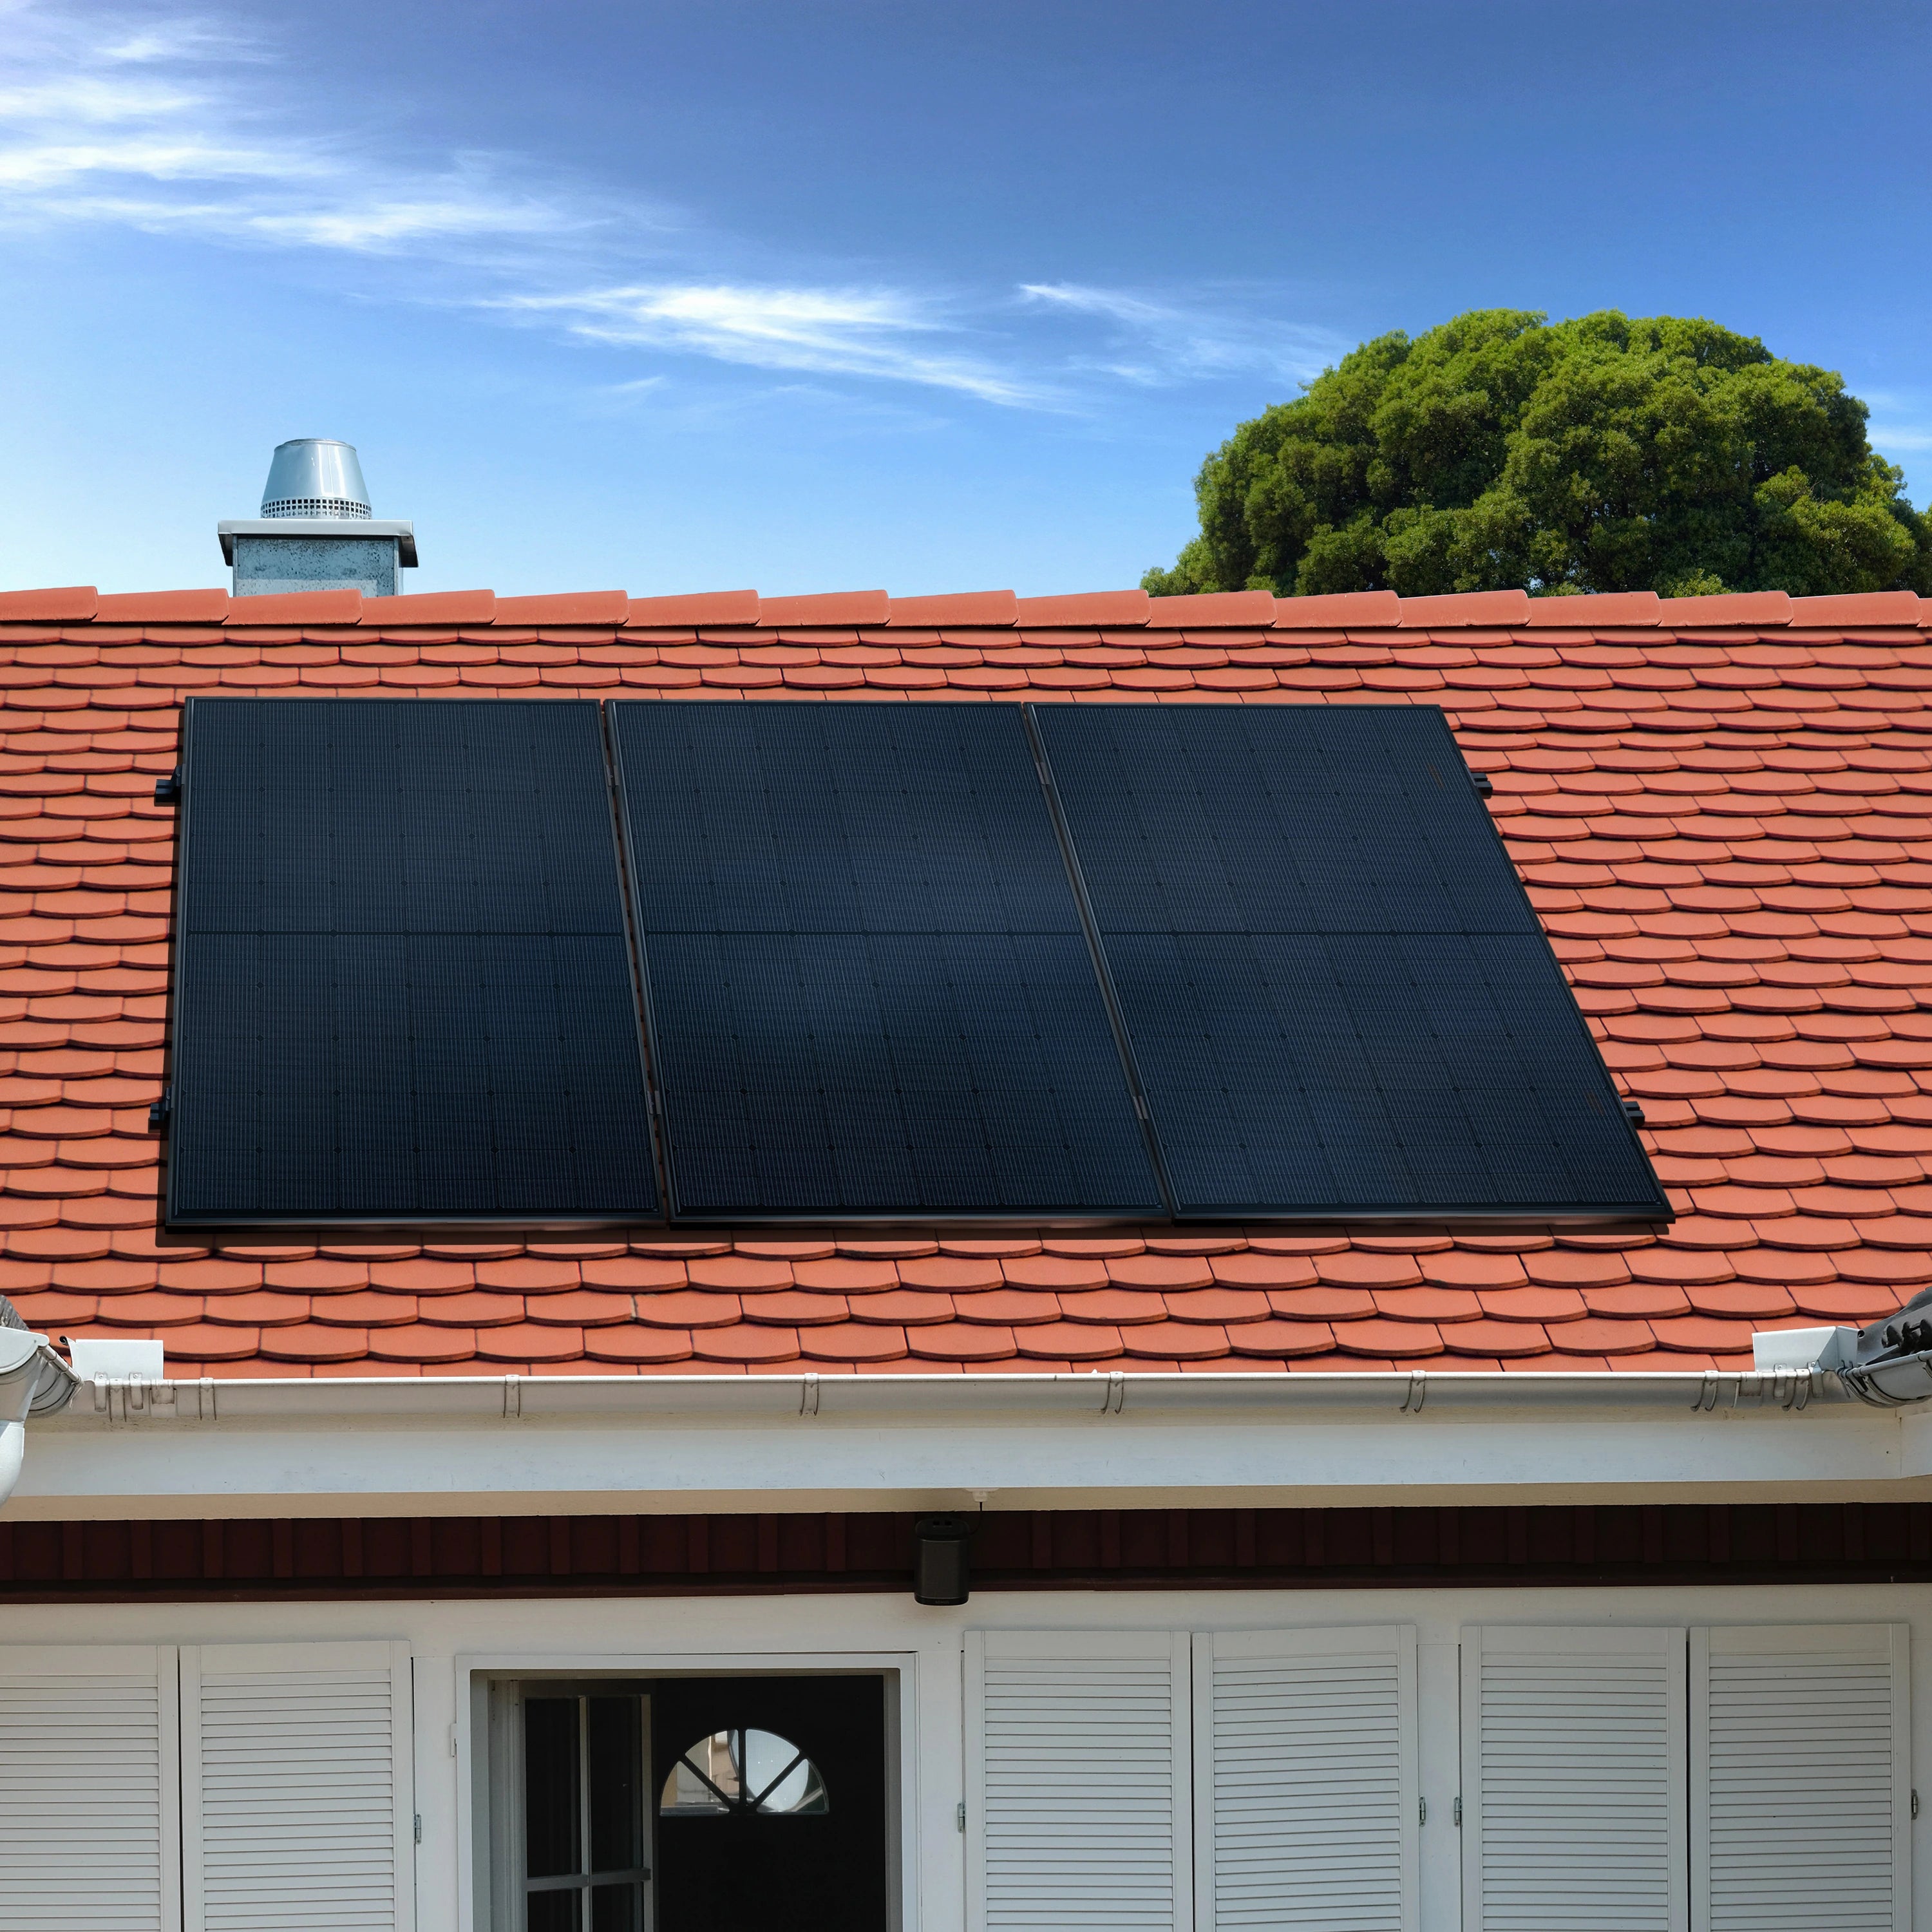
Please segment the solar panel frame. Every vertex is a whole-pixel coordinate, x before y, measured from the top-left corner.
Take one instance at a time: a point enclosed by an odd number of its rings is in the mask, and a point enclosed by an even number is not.
[[[1345,712],[1310,706],[1190,705],[1186,707],[1109,704],[1105,707],[1031,704],[1026,707],[1039,748],[1043,776],[1066,846],[1070,868],[1092,925],[1105,991],[1115,1015],[1125,1060],[1144,1105],[1164,1187],[1178,1222],[1249,1221],[1438,1222],[1597,1225],[1608,1221],[1669,1221],[1676,1213],[1655,1177],[1603,1058],[1496,826],[1480,803],[1461,752],[1439,706],[1414,705],[1349,706]],[[1246,722],[1265,720],[1264,729],[1289,725],[1316,733],[1330,728],[1324,721],[1350,721],[1346,729],[1372,724],[1375,713],[1400,722],[1401,731],[1436,740],[1430,764],[1435,784],[1442,785],[1446,770],[1466,784],[1466,792],[1444,792],[1442,802],[1449,808],[1443,820],[1421,826],[1420,845],[1432,862],[1439,858],[1444,842],[1461,839],[1462,856],[1486,866],[1490,877],[1478,882],[1494,931],[1480,935],[1491,952],[1512,945],[1520,953],[1515,974],[1523,994],[1541,998],[1544,1024],[1568,1034],[1585,1103],[1603,1127],[1605,1148],[1627,1178],[1637,1182],[1622,1198],[1588,1198],[1573,1189],[1564,1200],[1492,1198],[1478,1204],[1451,1194],[1432,1194],[1409,1174],[1410,1200],[1377,1204],[1330,1192],[1270,1200],[1204,1198],[1182,1145],[1181,1118],[1184,1112],[1156,1054],[1153,1071],[1143,1046],[1178,1012],[1192,986],[1184,970],[1171,976],[1161,999],[1143,1000],[1135,984],[1143,971],[1138,961],[1148,946],[1167,940],[1178,955],[1184,946],[1196,952],[1212,941],[1252,943],[1262,936],[1232,909],[1241,881],[1225,878],[1220,916],[1210,918],[1202,909],[1202,894],[1214,898],[1212,880],[1160,880],[1166,890],[1192,889],[1192,918],[1186,899],[1178,909],[1183,916],[1124,917],[1130,892],[1122,882],[1120,857],[1091,829],[1084,842],[1078,820],[1086,808],[1068,800],[1068,771],[1076,792],[1082,782],[1078,756],[1070,756],[1067,730],[1060,731],[1060,768],[1054,761],[1055,719],[1066,720],[1070,730],[1094,730],[1135,717],[1160,720],[1162,730],[1184,728],[1178,722],[1219,712]],[[1391,1060],[1400,1046],[1394,1036],[1414,1016],[1414,1002],[1468,995],[1483,974],[1474,964],[1460,986],[1444,984],[1418,950],[1424,939],[1433,940],[1438,954],[1446,940],[1469,938],[1467,920],[1457,917],[1450,900],[1431,890],[1412,852],[1396,848],[1386,825],[1372,849],[1385,865],[1409,866],[1412,878],[1400,881],[1400,892],[1372,880],[1369,890],[1336,865],[1334,852],[1320,838],[1304,842],[1296,850],[1318,875],[1311,881],[1304,866],[1297,881],[1306,907],[1353,905],[1352,934],[1324,930],[1312,910],[1306,916],[1300,938],[1330,944],[1348,938],[1373,939],[1393,950],[1412,981],[1406,999],[1403,989],[1393,987],[1370,1018],[1387,1020]],[[1316,1009],[1306,998],[1312,960],[1305,962],[1292,1018],[1274,1001],[1278,1040],[1292,1029],[1304,1037],[1336,1016]],[[1396,1111],[1385,1111],[1381,1154],[1387,1172],[1413,1166],[1403,1146]],[[1546,1154],[1575,1146],[1575,1136],[1542,1118]],[[1283,880],[1251,880],[1250,892],[1269,891],[1279,906],[1287,896]],[[1133,766],[1116,746],[1099,763],[1106,776]],[[1257,1041],[1252,1030],[1244,1042],[1246,1071],[1253,1072],[1256,1054],[1265,1054],[1270,1042]],[[1276,1106],[1296,1070],[1292,1060],[1279,1056]],[[1194,1092],[1230,1070],[1225,1063],[1198,1070]],[[1251,792],[1237,794],[1246,808],[1239,815],[1244,826],[1259,821]],[[1436,1069],[1425,1069],[1413,1052],[1410,1056],[1419,1074],[1447,1069],[1453,1055],[1438,1054]],[[1264,968],[1251,957],[1246,963],[1263,988],[1268,986]],[[1450,822],[1466,798],[1468,806],[1461,830]],[[1366,803],[1371,817],[1388,817],[1387,811],[1377,814],[1372,794]],[[1140,902],[1157,896],[1150,879]],[[1359,1055],[1364,1076],[1370,1072],[1370,1058]],[[1426,910],[1419,919],[1413,915],[1418,897]],[[1266,1015],[1268,1006],[1256,1003],[1255,1016]],[[1360,1152],[1365,1158],[1375,1150],[1364,1141]],[[1331,979],[1336,974],[1332,958],[1327,962]],[[1467,1042],[1454,1042],[1456,1054]]]
[[[984,1228],[1108,1226],[1171,1219],[1144,1125],[1119,1060],[1120,1039],[1096,976],[1098,970],[1077,888],[1066,872],[1064,838],[1044,793],[1033,739],[1022,706],[918,704],[890,706],[751,700],[728,707],[689,707],[710,718],[744,720],[769,712],[790,724],[846,713],[879,722],[923,712],[959,721],[1009,712],[1028,770],[1028,811],[1037,807],[1036,832],[1052,856],[1050,879],[993,876],[965,888],[981,895],[978,912],[938,933],[880,910],[880,896],[854,889],[850,921],[796,922],[783,934],[770,922],[716,916],[720,902],[714,892],[710,921],[692,920],[682,936],[694,944],[701,934],[732,954],[728,970],[741,970],[758,942],[782,940],[791,950],[781,975],[803,982],[802,952],[818,952],[819,981],[842,964],[831,956],[842,937],[852,941],[844,967],[849,972],[860,947],[906,947],[923,938],[961,952],[1016,940],[1006,914],[1030,909],[1060,929],[1034,937],[1034,947],[1058,946],[1065,998],[1094,997],[1094,1012],[1074,1024],[1098,1023],[1113,1054],[1089,1070],[1126,1110],[1120,1116],[1146,1168],[1144,1199],[1105,1207],[1043,1201],[1028,1205],[910,1203],[903,1207],[695,1204],[683,1198],[680,1174],[691,1174],[695,1156],[682,1124],[693,1113],[684,1090],[692,1082],[672,1078],[673,1042],[691,1032],[688,1016],[674,1012],[665,925],[652,922],[652,882],[644,875],[680,830],[649,818],[642,745],[627,742],[626,716],[658,722],[678,706],[623,699],[610,703],[610,742],[650,1059],[656,1084],[668,1213],[674,1225],[920,1227],[953,1224]],[[752,895],[740,883],[721,902],[727,914]],[[767,896],[782,892],[785,884],[775,870],[760,880]],[[1067,959],[1077,955],[1080,972],[1072,980]],[[778,1151],[796,1160],[800,1150],[792,1145]],[[1038,895],[1051,890],[1050,911]],[[774,962],[754,962],[769,974]]]
[[[602,705],[578,700],[194,698],[182,705],[167,1028],[169,1114],[164,1157],[164,1226],[200,1231],[219,1228],[546,1232],[664,1224],[663,1196]],[[262,910],[254,932],[210,931],[203,910],[212,884],[196,849],[219,836],[197,806],[214,781],[208,726],[223,708],[273,706],[319,730],[332,709],[373,719],[379,709],[449,722],[458,707],[484,736],[514,733],[514,712],[542,712],[545,727],[590,724],[598,810],[585,821],[590,768],[574,774],[574,806],[547,787],[536,800],[542,863],[506,876],[489,865],[487,842],[473,839],[470,866],[430,870],[400,899],[378,862],[350,884],[350,892],[408,932],[346,933],[334,928],[339,905],[303,900],[275,867],[262,867]],[[499,1199],[493,1209],[424,1208],[399,1202],[359,1136],[335,1149],[341,1172],[365,1172],[366,1204],[229,1208],[201,1196],[190,1170],[206,1151],[199,1112],[211,1105],[198,1060],[239,1048],[212,1025],[208,1009],[248,1005],[246,947],[311,974],[310,1019],[333,997],[325,954],[386,956],[359,986],[366,996],[329,1009],[330,1024],[361,1047],[329,1063],[343,1082],[332,1098],[338,1119],[379,1126],[405,1108],[420,1112],[422,1092],[357,1078],[397,1044],[404,988],[473,974],[472,1006],[438,1016],[419,1004],[400,1024],[410,1040],[461,1075],[463,1060],[508,1082],[528,1108],[492,1106],[489,1138],[462,1145],[460,1112],[442,1118],[452,1141],[411,1150],[434,1184],[489,1165]],[[555,1036],[530,1029],[535,1009],[515,988],[534,973],[547,986]],[[290,1082],[257,1080],[257,1112],[290,1101]],[[348,800],[348,812],[388,810],[402,820],[398,800]],[[313,825],[263,828],[261,838],[314,836]],[[487,896],[504,932],[478,932]],[[560,1203],[557,1186],[607,1197]],[[433,788],[436,776],[408,766],[408,783]],[[292,1057],[308,1049],[292,1024],[286,1042]],[[597,1040],[568,1023],[587,1015]],[[564,1097],[587,1095],[591,1104],[572,1112]]]

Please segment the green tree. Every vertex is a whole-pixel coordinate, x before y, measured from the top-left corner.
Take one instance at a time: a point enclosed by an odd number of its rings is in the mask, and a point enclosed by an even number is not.
[[[1301,396],[1245,423],[1205,462],[1196,482],[1201,528],[1171,568],[1150,570],[1142,584],[1155,595],[1261,587],[1280,596],[1381,589],[1412,595],[1515,587],[1544,594],[1654,589],[1666,596],[1774,588],[1801,596],[1907,587],[1932,595],[1932,521],[1905,500],[1902,472],[1869,448],[1866,409],[1835,372],[1774,358],[1760,342],[1702,320],[1599,312],[1552,325],[1532,311],[1484,310],[1463,314],[1412,340],[1399,332],[1368,341],[1306,386]]]

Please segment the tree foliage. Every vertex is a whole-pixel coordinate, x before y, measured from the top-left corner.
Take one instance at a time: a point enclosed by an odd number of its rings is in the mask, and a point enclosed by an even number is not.
[[[1468,312],[1412,340],[1399,332],[1368,341],[1306,386],[1301,396],[1244,424],[1204,464],[1196,482],[1202,530],[1170,569],[1150,570],[1142,582],[1155,595],[1261,587],[1282,596],[1388,588],[1408,596],[1520,586],[1539,593],[1655,590],[1666,596],[1763,589],[1806,595],[1910,587],[1932,594],[1932,522],[1905,500],[1902,472],[1870,449],[1865,407],[1835,372],[1773,358],[1760,342],[1702,320],[1597,313],[1552,325],[1532,311]]]

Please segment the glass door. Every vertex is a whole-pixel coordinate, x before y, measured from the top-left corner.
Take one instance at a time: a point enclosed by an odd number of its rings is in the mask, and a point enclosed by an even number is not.
[[[650,1932],[647,1889],[650,1877],[644,1778],[645,1699],[640,1695],[584,1694],[530,1684],[523,1696],[524,1932]]]

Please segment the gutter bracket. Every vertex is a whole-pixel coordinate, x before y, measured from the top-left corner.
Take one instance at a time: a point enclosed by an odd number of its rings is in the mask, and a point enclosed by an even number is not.
[[[1720,1379],[1718,1372],[1708,1370],[1703,1372],[1700,1382],[1694,1391],[1693,1413],[1711,1412],[1716,1408],[1720,1393]]]
[[[801,1378],[799,1414],[802,1417],[814,1417],[818,1414],[820,1401],[819,1378],[817,1372],[807,1372]]]
[[[513,1372],[504,1376],[503,1402],[502,1414],[506,1420],[520,1420],[523,1414],[522,1402],[522,1378]]]
[[[1123,1371],[1109,1371],[1103,1396],[1102,1414],[1120,1414],[1124,1410],[1125,1377]]]
[[[1427,1387],[1426,1371],[1415,1370],[1410,1372],[1399,1413],[1417,1414],[1421,1412],[1426,1399]]]
[[[116,1377],[94,1376],[89,1378],[94,1413],[105,1416],[110,1427],[129,1424],[142,1415],[158,1420],[164,1408],[171,1412],[176,1420],[180,1418],[179,1385],[136,1376]]]

